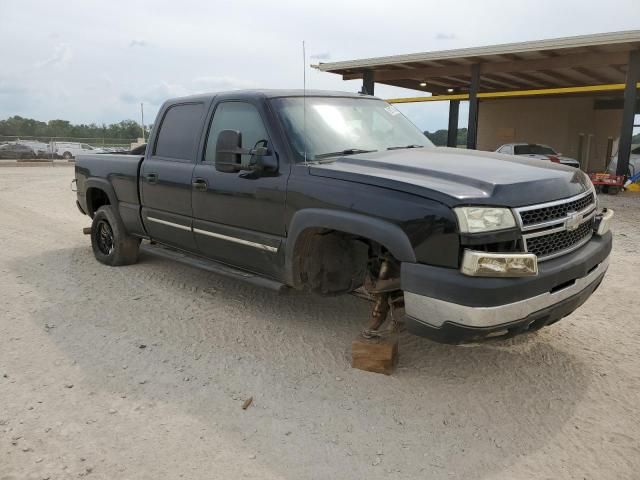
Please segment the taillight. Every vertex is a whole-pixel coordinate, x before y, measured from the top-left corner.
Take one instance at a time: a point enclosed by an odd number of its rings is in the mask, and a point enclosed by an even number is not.
[[[560,159],[558,157],[551,155],[548,156],[548,157],[550,161],[556,163],[560,163]]]

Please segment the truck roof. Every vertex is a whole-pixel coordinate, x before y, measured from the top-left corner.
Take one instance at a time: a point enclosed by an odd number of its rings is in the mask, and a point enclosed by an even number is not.
[[[337,91],[319,90],[285,89],[254,89],[252,90],[238,90],[219,92],[206,93],[168,99],[165,103],[173,104],[174,103],[188,101],[209,101],[215,97],[241,99],[247,99],[251,98],[256,99],[286,97],[300,97],[305,95],[310,97],[314,96],[360,98],[378,98],[357,93]]]

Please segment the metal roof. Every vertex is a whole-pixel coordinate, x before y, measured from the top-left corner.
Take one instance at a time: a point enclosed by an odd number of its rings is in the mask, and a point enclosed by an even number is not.
[[[640,49],[640,30],[634,30],[489,46],[351,60],[314,65],[318,70],[339,74],[346,80],[362,78],[365,71],[372,71],[375,82],[438,94],[467,91],[471,75],[471,65],[479,63],[481,75],[479,92],[486,92],[523,89],[565,87],[618,83],[624,83],[630,50]]]

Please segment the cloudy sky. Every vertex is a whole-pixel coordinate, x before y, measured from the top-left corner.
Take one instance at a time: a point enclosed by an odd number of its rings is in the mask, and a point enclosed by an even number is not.
[[[306,40],[308,63],[495,44],[621,30],[640,29],[640,0],[612,0],[597,4],[591,0],[521,0],[393,1],[337,1],[271,1],[158,0],[147,2],[132,0],[0,0],[0,59],[0,119],[16,114],[43,120],[61,118],[80,123],[113,122],[128,118],[139,119],[139,102],[143,102],[150,122],[164,98],[194,93],[242,88],[300,88],[302,84],[302,39]],[[403,106],[403,110],[424,129],[446,128],[447,104]],[[308,70],[308,87],[356,91],[360,88],[360,81],[345,82],[331,74]],[[378,86],[375,94],[384,97],[416,95],[414,91]]]

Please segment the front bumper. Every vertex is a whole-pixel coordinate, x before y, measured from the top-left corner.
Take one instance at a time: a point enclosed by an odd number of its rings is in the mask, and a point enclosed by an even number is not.
[[[404,292],[407,329],[413,333],[447,343],[456,343],[502,333],[516,333],[548,325],[569,314],[587,300],[600,283],[608,267],[608,258],[611,248],[611,232],[599,236],[594,236],[585,246],[574,252],[539,264],[539,274],[534,277],[512,278],[490,278],[470,277],[463,275],[457,270],[414,264],[402,264],[402,288]]]

